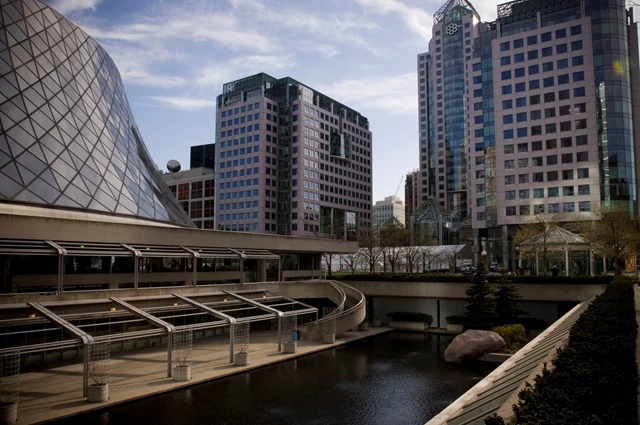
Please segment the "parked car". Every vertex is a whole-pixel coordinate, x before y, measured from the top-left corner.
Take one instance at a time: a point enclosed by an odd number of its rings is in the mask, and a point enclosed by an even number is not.
[[[499,265],[498,262],[491,262],[489,267],[489,271],[492,272],[497,272],[498,270]]]

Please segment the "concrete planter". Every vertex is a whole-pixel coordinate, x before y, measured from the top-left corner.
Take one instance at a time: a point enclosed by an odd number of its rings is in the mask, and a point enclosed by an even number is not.
[[[455,324],[447,323],[447,331],[455,332],[459,332],[459,333],[463,332],[463,325],[459,324]]]
[[[293,341],[289,342],[286,342],[283,344],[284,348],[284,350],[283,348],[285,354],[291,354],[296,353],[297,349],[297,342]]]
[[[361,331],[368,331],[369,325],[367,321],[365,321],[358,325],[358,330]]]
[[[0,405],[0,425],[16,423],[17,419],[18,403],[14,402],[2,402]]]
[[[332,334],[323,334],[323,343],[326,344],[331,344],[335,343],[335,334],[331,333]]]
[[[107,401],[108,397],[108,383],[101,384],[92,384],[87,387],[87,401],[93,403],[99,402],[103,402]]]
[[[400,330],[416,331],[420,331],[420,332],[424,331],[429,328],[428,324],[424,322],[413,322],[395,321],[391,321],[389,325],[392,328]]]
[[[179,365],[175,367],[174,366],[173,373],[174,381],[179,382],[183,382],[187,381],[191,379],[191,365]]]
[[[249,354],[247,353],[236,353],[234,356],[234,365],[239,366],[247,366],[249,363]]]
[[[373,319],[372,324],[373,327],[381,327],[382,325],[382,320],[380,319]]]

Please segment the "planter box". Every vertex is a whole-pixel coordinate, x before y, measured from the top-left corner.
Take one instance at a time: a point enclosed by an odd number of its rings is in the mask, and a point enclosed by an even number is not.
[[[463,325],[459,324],[453,324],[447,323],[447,331],[463,333]]]
[[[380,327],[382,326],[382,322],[381,319],[373,319],[372,324],[373,327]]]
[[[424,331],[429,328],[428,324],[424,322],[413,322],[395,321],[391,321],[389,325],[392,328],[400,330],[417,331]]]
[[[297,342],[293,341],[289,342],[286,342],[282,345],[284,345],[284,353],[287,354],[291,354],[296,353],[297,349]]]
[[[0,424],[8,424],[15,423],[17,420],[18,402],[4,402],[0,404]]]
[[[236,353],[234,356],[234,365],[239,366],[247,366],[249,363],[249,354],[247,353]]]
[[[87,388],[87,401],[93,403],[98,402],[102,402],[107,401],[108,397],[108,384],[106,383],[104,384],[99,384],[89,385]]]
[[[335,343],[335,334],[331,333],[332,334],[323,334],[323,343],[326,344],[331,344]]]
[[[174,381],[179,382],[183,382],[187,381],[191,379],[191,365],[181,365],[174,367],[173,372],[174,377]]]
[[[365,321],[358,325],[358,330],[361,331],[368,331],[369,323]]]

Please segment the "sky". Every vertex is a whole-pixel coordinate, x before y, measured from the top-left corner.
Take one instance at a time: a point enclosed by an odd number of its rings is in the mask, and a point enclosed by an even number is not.
[[[416,56],[427,51],[434,14],[446,0],[94,0],[44,0],[50,5],[77,24],[100,43],[119,68],[138,127],[155,162],[165,171],[167,161],[175,159],[188,169],[190,146],[215,143],[215,103],[224,83],[261,72],[280,78],[289,76],[353,108],[368,118],[373,136],[373,202],[395,194],[404,199],[403,175],[419,167],[417,78]],[[472,3],[484,21],[495,20],[497,2],[482,1]]]

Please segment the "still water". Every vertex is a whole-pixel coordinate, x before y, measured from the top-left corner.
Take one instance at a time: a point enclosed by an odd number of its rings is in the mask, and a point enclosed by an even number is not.
[[[323,424],[419,425],[426,422],[489,373],[496,365],[484,363],[456,366],[444,363],[443,355],[448,339],[443,336],[393,332],[245,373],[157,396],[58,421],[57,424],[169,424],[173,425],[192,424],[238,425],[243,424]]]

